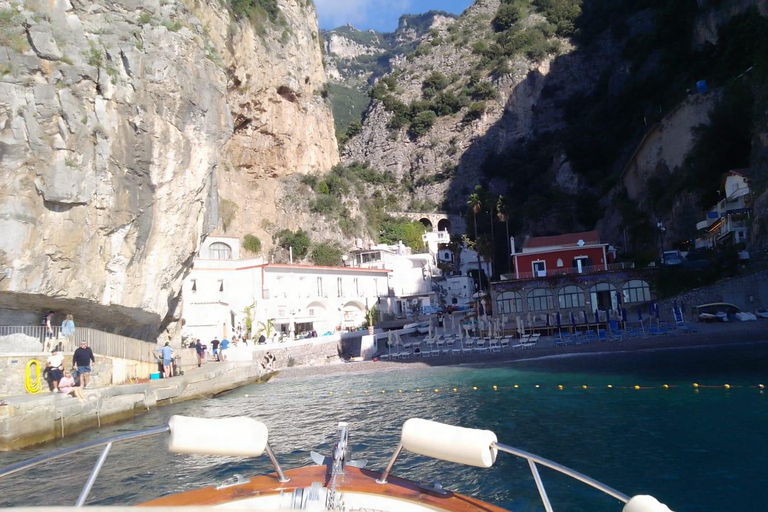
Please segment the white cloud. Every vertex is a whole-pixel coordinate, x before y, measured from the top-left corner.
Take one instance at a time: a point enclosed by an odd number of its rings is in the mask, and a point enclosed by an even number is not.
[[[380,24],[382,17],[396,19],[411,8],[411,0],[314,0],[320,21],[320,25],[326,28],[334,28],[348,23],[359,28],[367,28],[368,26]]]

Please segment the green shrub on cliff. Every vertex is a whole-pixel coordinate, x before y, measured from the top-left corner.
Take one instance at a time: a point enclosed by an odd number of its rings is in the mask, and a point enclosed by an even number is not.
[[[280,10],[276,0],[231,0],[231,11],[236,17],[248,19],[253,25],[258,25],[266,19],[273,23],[277,21],[280,14]]]
[[[261,252],[262,245],[260,240],[257,236],[250,234],[246,234],[243,239],[243,248],[248,251],[252,253],[257,254]]]

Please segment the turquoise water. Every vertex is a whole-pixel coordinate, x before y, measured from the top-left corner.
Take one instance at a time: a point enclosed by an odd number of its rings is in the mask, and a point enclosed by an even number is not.
[[[768,344],[695,350],[678,350],[551,359],[513,364],[507,367],[478,369],[464,367],[397,370],[383,373],[281,381],[246,387],[219,397],[154,410],[132,422],[67,440],[67,444],[162,423],[173,414],[213,416],[251,415],[265,422],[270,430],[270,443],[285,468],[311,464],[308,451],[330,452],[339,420],[350,422],[353,457],[368,457],[370,469],[382,469],[396,446],[403,421],[413,416],[496,431],[499,441],[538,454],[582,472],[628,494],[651,493],[677,512],[703,510],[743,512],[764,510],[768,499],[768,398],[756,385],[768,382]],[[244,462],[234,458],[167,455],[160,440],[115,447],[89,503],[137,502],[178,491],[216,483],[237,473],[261,472],[270,468],[267,458]],[[446,488],[478,496],[506,508],[521,512],[544,510],[526,463],[501,453],[492,469],[469,468],[404,454],[392,473],[422,481],[440,480]],[[72,474],[72,481],[83,482],[96,453],[53,465],[25,476],[23,486],[11,479],[0,482],[0,505],[73,504],[79,488],[53,492],[52,474]],[[619,502],[544,468],[541,472],[556,511],[620,511]],[[0,454],[0,465],[36,454],[37,449],[21,454]],[[30,488],[35,489],[36,503],[29,503]]]

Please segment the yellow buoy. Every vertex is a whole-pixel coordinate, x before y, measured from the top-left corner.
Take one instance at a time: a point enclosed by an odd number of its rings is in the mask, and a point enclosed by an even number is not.
[[[244,397],[247,398],[249,397],[249,394],[245,394]]]
[[[763,389],[765,388],[764,383],[763,385],[762,383],[758,385],[759,389]]]
[[[519,387],[518,384],[515,384],[514,387],[516,389]]]
[[[588,386],[587,385],[583,385],[582,388],[584,389],[588,389]]]
[[[478,389],[477,386],[473,386],[473,390],[477,391],[476,390]]]
[[[640,388],[640,386],[639,385],[635,385],[634,388],[635,390],[639,390]]]
[[[436,393],[440,392],[439,391],[439,389],[435,388],[434,391]]]
[[[398,389],[398,393],[402,393],[404,391],[402,389]]]
[[[558,385],[558,389],[561,390],[563,390],[563,385]]]
[[[387,392],[384,390],[382,390],[382,394],[385,394]]]
[[[420,388],[418,388],[417,387],[416,392],[420,392]]]
[[[724,383],[724,388],[726,389],[730,389],[731,386],[730,385],[726,383],[725,385]]]
[[[493,389],[496,390],[498,389],[496,385],[493,385]]]
[[[453,388],[453,392],[457,392],[457,388]]]
[[[612,388],[613,387],[610,383],[609,385],[608,383],[607,388]]]
[[[349,395],[351,394],[350,391],[347,391],[346,394]]]
[[[663,386],[661,386],[665,389],[668,389],[669,387],[669,385],[667,384],[663,384]]]
[[[364,393],[367,395],[369,392],[366,390]]]
[[[539,388],[540,386],[541,385],[537,384],[536,383],[535,388]]]
[[[333,396],[333,392],[331,392],[333,391],[329,392],[329,396]]]
[[[697,383],[693,383],[693,387],[695,388],[699,388],[699,384]]]

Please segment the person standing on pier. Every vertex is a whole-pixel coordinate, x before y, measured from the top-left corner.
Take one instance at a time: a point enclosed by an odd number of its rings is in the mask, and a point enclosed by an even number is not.
[[[91,363],[96,361],[92,349],[88,346],[86,341],[80,341],[80,347],[75,350],[73,356],[73,366],[76,368],[82,388],[86,388],[90,381]]]

